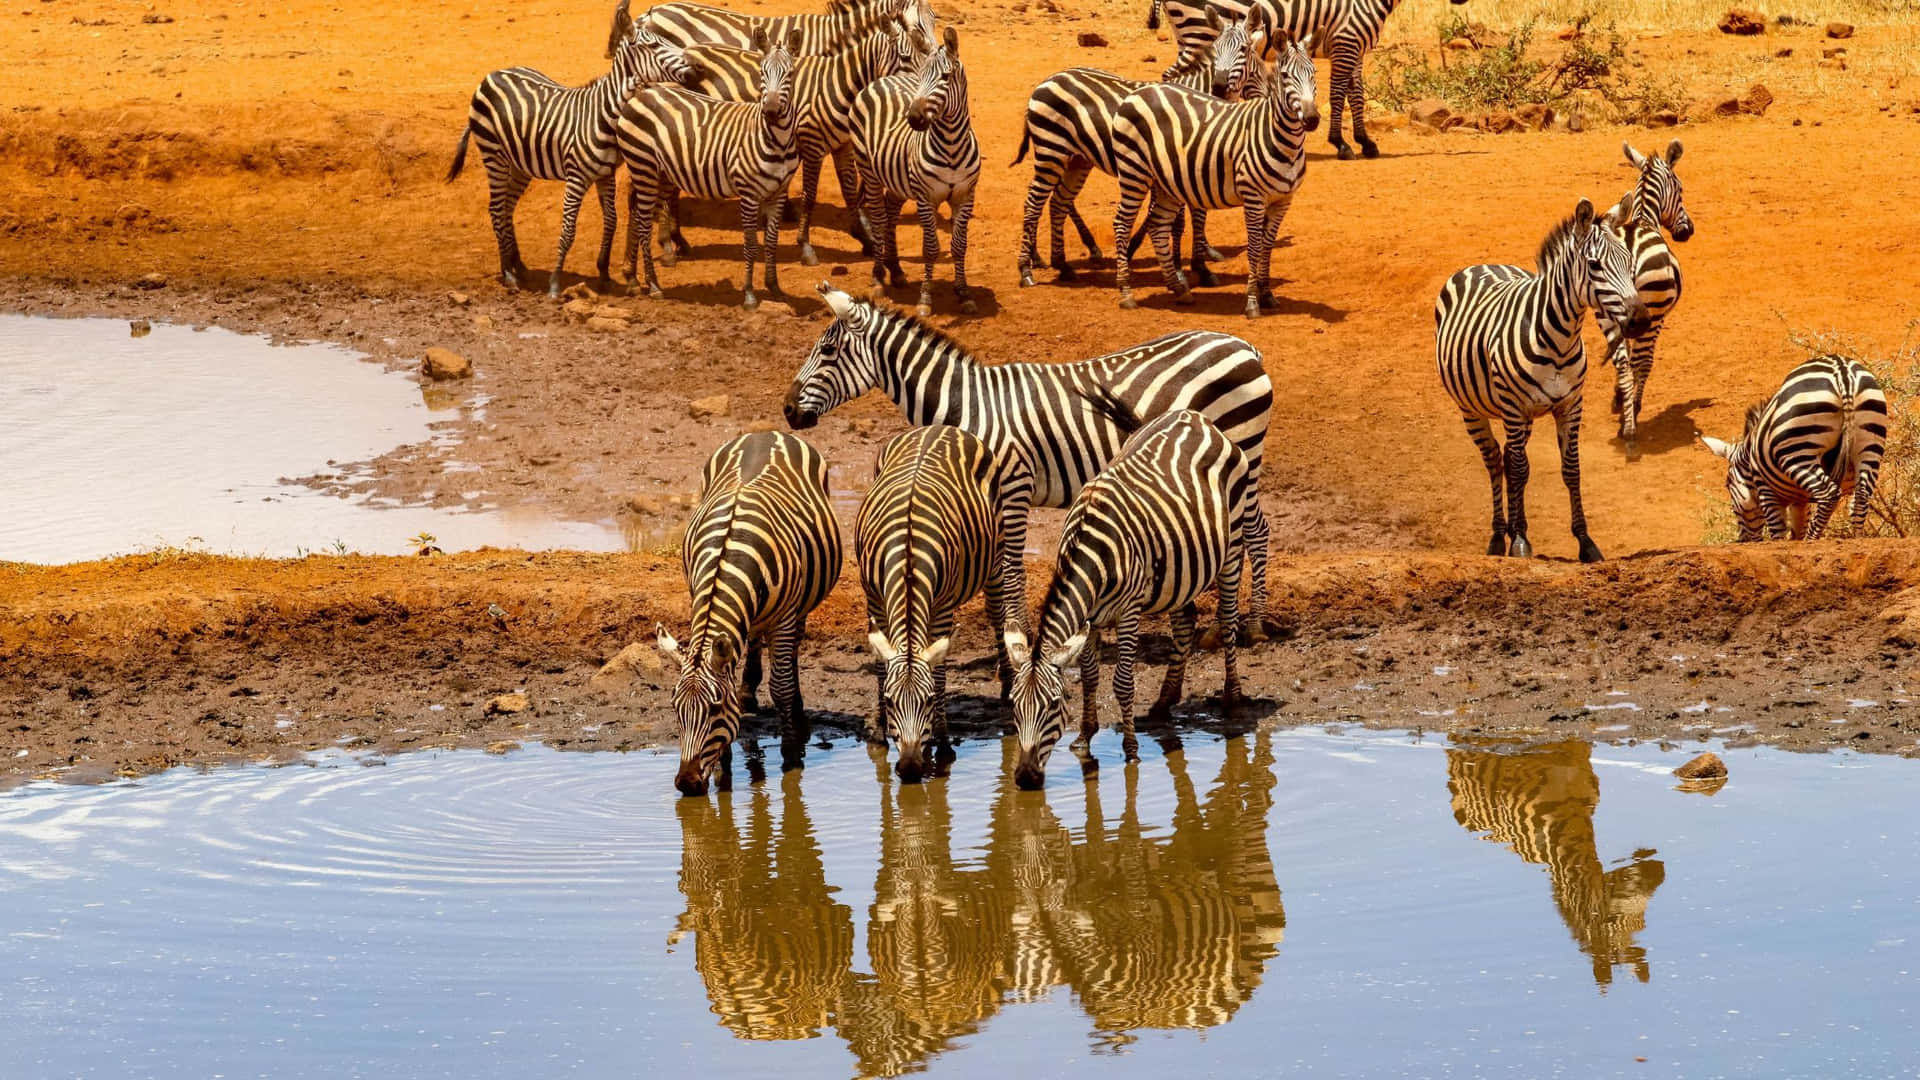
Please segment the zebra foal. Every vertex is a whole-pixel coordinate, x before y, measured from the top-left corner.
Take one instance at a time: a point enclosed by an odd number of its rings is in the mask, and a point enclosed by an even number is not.
[[[1702,443],[1728,463],[1726,483],[1742,542],[1789,536],[1818,540],[1842,497],[1851,491],[1850,519],[1854,536],[1863,531],[1887,437],[1888,410],[1885,395],[1871,371],[1856,360],[1834,354],[1811,358],[1794,369],[1771,399],[1749,409],[1742,438],[1732,443],[1702,435]]]
[[[651,241],[659,204],[683,191],[704,199],[736,199],[742,229],[745,266],[744,305],[749,311],[759,305],[752,283],[756,261],[764,258],[766,291],[780,293],[775,262],[779,222],[785,194],[798,162],[791,89],[797,33],[770,45],[756,31],[761,91],[757,102],[723,102],[679,88],[643,87],[624,102],[618,121],[618,145],[630,176],[630,209],[626,262],[628,279],[637,285],[636,257],[643,257],[647,294],[660,298]]]
[[[657,628],[657,647],[680,671],[672,695],[679,725],[680,763],[675,783],[684,796],[703,795],[716,771],[722,791],[731,785],[731,745],[739,733],[743,684],[749,709],[761,677],[763,644],[772,647],[771,693],[781,721],[783,768],[799,767],[808,731],[798,681],[797,650],[808,616],[830,592],[841,573],[842,557],[839,529],[829,498],[827,464],[818,452],[794,435],[765,432],[738,436],[717,449],[703,471],[703,492],[684,533],[682,560],[692,602],[688,638],[682,645],[663,627]],[[749,742],[749,768],[759,770],[759,747]],[[744,672],[735,674],[744,655]]]
[[[958,607],[984,591],[1005,694],[1012,675],[1003,640],[1009,603],[1025,606],[1021,550],[1008,546],[1001,510],[1009,502],[1030,502],[1033,473],[1019,454],[996,454],[978,438],[950,425],[913,429],[890,440],[879,454],[875,479],[858,512],[854,542],[865,598],[871,646],[882,665],[876,719],[869,729],[872,740],[883,745],[891,734],[900,750],[896,768],[902,781],[915,782],[952,762],[946,722],[946,661]]]
[[[1623,142],[1625,157],[1640,173],[1636,184],[1604,218],[1613,226],[1632,219],[1638,226],[1631,251],[1637,291],[1648,312],[1648,326],[1637,335],[1630,335],[1602,310],[1595,317],[1607,339],[1617,379],[1612,409],[1620,415],[1620,436],[1631,445],[1636,438],[1638,420],[1661,326],[1678,302],[1681,294],[1680,267],[1665,236],[1670,232],[1674,241],[1686,242],[1695,229],[1683,202],[1680,182],[1673,168],[1682,154],[1682,144],[1673,139],[1663,155],[1646,156]]]
[[[1598,309],[1634,334],[1645,328],[1648,311],[1636,292],[1629,249],[1640,226],[1630,221],[1617,231],[1595,217],[1592,204],[1583,197],[1572,215],[1551,231],[1539,248],[1536,273],[1512,265],[1479,265],[1460,270],[1449,279],[1436,300],[1436,355],[1441,382],[1456,404],[1481,455],[1491,483],[1493,511],[1489,554],[1531,557],[1523,499],[1529,471],[1527,445],[1536,419],[1551,412],[1555,420],[1562,475],[1571,502],[1571,527],[1582,562],[1599,562],[1603,555],[1588,534],[1580,492],[1578,438],[1587,365],[1581,333],[1587,310]],[[1505,435],[1504,447],[1492,435],[1492,421],[1501,421]]]
[[[616,222],[614,174],[619,164],[614,130],[622,103],[638,83],[677,82],[691,75],[680,49],[654,33],[647,15],[636,22],[628,15],[628,0],[621,0],[614,14],[606,52],[613,61],[612,71],[582,87],[566,87],[530,68],[509,68],[488,73],[476,90],[446,180],[451,183],[463,170],[470,140],[477,140],[489,183],[489,212],[499,251],[502,283],[515,290],[528,271],[520,255],[513,219],[514,209],[533,179],[562,179],[566,184],[558,249],[548,288],[549,297],[559,296],[561,275],[574,235],[579,209],[589,185],[597,189],[604,229],[597,264],[600,281],[607,282]]]
[[[1075,497],[1062,533],[1055,573],[1039,612],[1031,642],[1020,631],[1009,632],[1006,643],[1015,668],[1013,702],[1020,755],[1015,771],[1016,786],[1028,791],[1043,786],[1046,763],[1067,722],[1062,669],[1078,662],[1082,687],[1082,723],[1074,747],[1089,771],[1093,760],[1084,753],[1098,727],[1099,632],[1106,627],[1115,632],[1117,657],[1113,680],[1127,761],[1138,760],[1133,713],[1133,670],[1137,659],[1139,622],[1143,616],[1170,612],[1173,653],[1149,717],[1164,720],[1182,697],[1186,664],[1193,648],[1198,615],[1195,600],[1207,589],[1217,587],[1225,672],[1222,702],[1230,710],[1240,699],[1235,657],[1241,553],[1255,500],[1253,476],[1241,450],[1202,414],[1178,409],[1141,426],[1110,465]]]

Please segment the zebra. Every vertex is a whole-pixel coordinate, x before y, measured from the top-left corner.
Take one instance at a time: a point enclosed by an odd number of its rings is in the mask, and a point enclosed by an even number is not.
[[[1216,10],[1222,18],[1253,18],[1253,11],[1259,11],[1271,26],[1314,41],[1316,54],[1332,59],[1329,93],[1330,122],[1328,139],[1341,160],[1352,160],[1357,156],[1343,138],[1342,113],[1350,104],[1354,139],[1359,144],[1361,157],[1378,158],[1378,147],[1365,131],[1364,61],[1400,0],[1151,0],[1146,26],[1157,30],[1163,9],[1173,25],[1173,37],[1183,46],[1208,40],[1216,33],[1209,26],[1207,12]],[[1450,0],[1455,6],[1467,0]]]
[[[751,311],[760,303],[752,287],[755,262],[764,254],[766,291],[779,294],[776,264],[777,235],[786,191],[798,162],[792,97],[793,51],[800,39],[797,30],[770,46],[757,30],[762,91],[759,102],[722,102],[678,88],[643,87],[624,102],[618,122],[618,144],[630,176],[630,207],[626,261],[628,279],[636,284],[635,256],[644,256],[646,292],[660,298],[651,243],[657,208],[663,195],[671,201],[682,190],[700,198],[738,200],[745,263],[744,306]]]
[[[958,34],[950,25],[945,28],[941,46],[922,62],[919,72],[893,75],[866,86],[855,99],[852,118],[854,154],[867,218],[876,228],[873,274],[877,289],[885,285],[890,270],[894,287],[904,287],[907,281],[898,261],[896,228],[900,207],[904,201],[914,201],[922,230],[924,270],[918,307],[921,315],[931,315],[933,266],[939,251],[936,210],[943,201],[952,208],[951,246],[955,287],[963,314],[978,313],[966,279],[967,232],[982,160],[971,122],[966,72],[958,57]]]
[[[706,44],[717,44],[763,51],[752,43],[757,33],[770,41],[790,41],[792,33],[800,35],[790,51],[797,55],[824,55],[876,29],[915,5],[925,10],[927,0],[870,0],[832,7],[827,13],[804,13],[775,16],[750,15],[725,8],[676,0],[649,9],[657,33],[669,41],[684,47]],[[926,10],[926,34],[931,35],[931,9]]]
[[[1005,645],[1016,670],[1012,699],[1021,752],[1014,781],[1023,791],[1041,788],[1048,759],[1067,722],[1061,669],[1079,662],[1084,715],[1074,748],[1088,772],[1095,766],[1086,749],[1098,728],[1099,632],[1113,628],[1118,650],[1113,680],[1127,761],[1139,760],[1133,713],[1133,675],[1141,616],[1170,612],[1173,653],[1149,718],[1165,721],[1181,698],[1186,666],[1194,644],[1200,593],[1218,586],[1218,618],[1225,670],[1222,704],[1230,711],[1241,699],[1236,666],[1238,591],[1246,527],[1255,506],[1255,479],[1245,455],[1206,415],[1177,409],[1143,424],[1111,463],[1074,500],[1062,532],[1055,573],[1036,619],[1033,639],[1018,630],[1007,632]]]
[[[1535,419],[1550,412],[1555,418],[1562,474],[1571,502],[1571,527],[1582,562],[1599,562],[1603,555],[1589,536],[1580,495],[1578,444],[1586,364],[1581,332],[1587,309],[1601,310],[1632,334],[1644,330],[1648,312],[1635,289],[1631,253],[1640,226],[1629,220],[1617,231],[1596,218],[1590,201],[1582,198],[1571,216],[1556,226],[1539,247],[1536,273],[1512,265],[1478,265],[1456,272],[1442,288],[1435,305],[1437,361],[1441,382],[1456,404],[1481,455],[1491,483],[1493,510],[1489,555],[1532,556],[1526,530],[1524,495],[1529,471],[1527,445]],[[1504,450],[1492,433],[1492,420],[1500,420],[1506,435]]]
[[[1097,260],[1101,255],[1097,242],[1074,204],[1095,167],[1110,175],[1115,174],[1110,133],[1114,109],[1127,94],[1149,83],[1082,66],[1058,73],[1038,84],[1030,95],[1021,143],[1013,164],[1018,165],[1032,149],[1034,173],[1025,202],[1019,264],[1022,287],[1033,286],[1032,269],[1037,259],[1037,234],[1041,209],[1050,205],[1051,266],[1058,271],[1060,280],[1074,280],[1077,274],[1065,256],[1064,223],[1071,218],[1090,259]],[[1223,97],[1245,77],[1239,68],[1246,60],[1244,25],[1236,22],[1211,43],[1183,49],[1160,81]],[[1210,248],[1204,237],[1206,209],[1192,208],[1196,257]]]
[[[1851,488],[1850,518],[1854,536],[1862,532],[1876,483],[1888,429],[1887,399],[1872,371],[1856,360],[1831,354],[1810,358],[1791,371],[1771,399],[1748,409],[1742,437],[1735,443],[1701,435],[1705,447],[1728,462],[1726,484],[1742,542],[1791,536],[1819,540],[1842,496]],[[1811,519],[1804,519],[1811,504]]]
[[[820,454],[797,436],[774,432],[742,434],[719,447],[703,470],[703,492],[684,533],[682,561],[692,600],[688,639],[684,647],[662,626],[657,628],[657,648],[680,671],[672,696],[678,718],[681,756],[675,785],[685,796],[702,796],[717,768],[721,791],[731,785],[731,745],[740,729],[742,685],[750,709],[761,677],[763,644],[773,647],[771,691],[781,721],[783,768],[797,768],[804,753],[807,725],[798,680],[797,651],[808,616],[831,591],[841,572],[842,554],[839,529],[828,494],[828,466]],[[758,747],[749,742],[748,764],[758,770]],[[734,667],[745,652],[745,668],[737,677]]]
[[[1272,403],[1272,389],[1261,352],[1247,341],[1224,333],[1194,330],[1173,333],[1115,352],[1075,363],[983,365],[954,338],[920,320],[882,304],[860,301],[824,282],[818,288],[834,317],[796,374],[782,410],[794,430],[811,429],[824,414],[871,389],[883,390],[914,425],[949,424],[975,434],[997,452],[1018,451],[1034,470],[1032,505],[1064,508],[1118,454],[1132,423],[1178,409],[1193,409],[1208,417],[1240,447],[1253,477],[1259,478]],[[1268,523],[1256,497],[1248,533],[1252,641],[1266,639]],[[1024,552],[1028,506],[1005,506],[1010,549]]]
[[[1673,168],[1682,154],[1682,144],[1676,139],[1670,143],[1664,155],[1644,156],[1627,143],[1622,146],[1627,160],[1639,170],[1638,182],[1604,218],[1613,226],[1630,219],[1639,224],[1632,253],[1637,291],[1648,311],[1648,329],[1631,338],[1605,314],[1596,312],[1596,319],[1606,337],[1617,380],[1612,409],[1621,416],[1619,434],[1630,446],[1636,440],[1638,419],[1661,325],[1677,304],[1681,294],[1681,273],[1665,236],[1669,231],[1676,242],[1686,242],[1695,229],[1682,201],[1681,184]]]
[[[1116,251],[1126,251],[1136,212],[1151,193],[1152,199],[1143,227],[1151,234],[1167,285],[1182,304],[1192,300],[1173,248],[1172,225],[1184,205],[1218,209],[1242,206],[1246,217],[1248,273],[1245,314],[1252,319],[1276,303],[1269,284],[1271,249],[1305,170],[1305,134],[1319,125],[1313,66],[1309,51],[1282,29],[1279,57],[1270,75],[1256,62],[1246,65],[1264,82],[1259,99],[1223,103],[1178,87],[1151,85],[1132,92],[1116,107],[1112,135],[1121,196],[1114,217]],[[1129,259],[1116,261],[1121,307],[1134,308]],[[1270,34],[1257,15],[1249,31],[1249,54],[1258,55]],[[1192,265],[1196,276],[1207,279],[1203,253],[1197,248]]]
[[[929,773],[943,770],[953,757],[946,726],[945,664],[958,607],[984,591],[1004,688],[1010,687],[1012,671],[1001,644],[1009,602],[1025,606],[1020,548],[1009,546],[1000,510],[1004,504],[1031,502],[1032,471],[1019,453],[995,454],[981,439],[958,428],[942,425],[915,428],[890,440],[879,453],[875,481],[862,502],[856,521],[855,550],[865,596],[870,644],[881,664],[877,723],[869,729],[874,742],[883,745],[891,732],[899,747],[897,770],[903,782],[916,782]],[[930,771],[929,736],[934,744]]]
[[[528,272],[519,251],[512,215],[532,179],[565,180],[558,250],[548,289],[549,297],[559,296],[561,276],[573,238],[580,206],[589,185],[598,189],[604,231],[597,262],[600,282],[608,282],[616,219],[614,175],[618,165],[614,128],[622,102],[638,83],[679,82],[691,74],[680,49],[653,32],[648,15],[635,22],[628,14],[628,0],[622,0],[615,11],[606,53],[614,61],[611,72],[581,87],[565,87],[531,68],[509,68],[488,73],[476,90],[446,180],[450,183],[463,172],[470,140],[476,137],[489,180],[489,211],[499,250],[502,284],[513,290]]]

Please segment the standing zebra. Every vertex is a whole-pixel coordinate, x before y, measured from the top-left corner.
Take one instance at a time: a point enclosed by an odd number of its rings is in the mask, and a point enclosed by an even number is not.
[[[826,461],[809,445],[793,435],[765,432],[740,435],[718,449],[703,470],[703,493],[683,537],[683,567],[692,599],[688,640],[683,647],[662,627],[657,630],[659,650],[680,669],[672,700],[679,720],[681,758],[675,786],[686,796],[703,795],[716,769],[722,791],[731,786],[731,744],[739,733],[743,681],[750,709],[760,676],[762,644],[773,646],[771,690],[781,721],[783,768],[799,767],[808,730],[799,689],[797,651],[807,617],[831,591],[841,572],[842,554],[838,525],[829,499]],[[749,742],[749,766],[759,768],[759,748]],[[734,671],[744,653],[744,676]]]
[[[1259,477],[1273,394],[1260,350],[1238,337],[1210,331],[1180,331],[1079,363],[983,365],[952,337],[924,322],[880,304],[859,301],[823,282],[819,289],[834,317],[797,373],[784,405],[785,418],[795,430],[812,428],[824,414],[871,389],[882,389],[914,425],[950,424],[978,436],[997,453],[1017,451],[1034,469],[1032,504],[1064,508],[1118,454],[1132,427],[1178,409],[1201,412],[1238,445],[1256,482]],[[1248,531],[1253,639],[1265,638],[1268,524],[1255,498]],[[1010,550],[1024,551],[1028,507],[1007,502]]]
[[[1311,38],[1316,44],[1316,55],[1331,57],[1329,141],[1341,160],[1351,160],[1356,156],[1342,136],[1342,112],[1351,105],[1353,134],[1364,157],[1377,158],[1378,148],[1365,131],[1364,58],[1378,40],[1384,23],[1401,0],[1152,0],[1146,26],[1157,29],[1163,8],[1172,22],[1174,38],[1183,46],[1207,40],[1216,32],[1208,23],[1207,12],[1216,10],[1222,19],[1250,18],[1259,10],[1268,24],[1302,39]],[[1467,0],[1450,0],[1457,5]]]
[[[879,454],[876,477],[859,510],[854,543],[867,607],[870,645],[881,662],[878,714],[869,734],[880,744],[891,734],[899,746],[897,770],[903,782],[916,782],[929,772],[929,735],[935,741],[933,763],[940,769],[952,760],[946,721],[946,659],[958,607],[984,591],[1005,693],[1013,674],[1003,644],[1008,603],[1025,605],[1021,550],[1008,544],[1001,509],[1009,502],[1030,503],[1032,472],[1019,453],[995,454],[981,439],[951,425],[915,428],[890,440]]]
[[[1143,227],[1150,232],[1166,283],[1181,303],[1192,301],[1173,246],[1172,226],[1183,206],[1217,209],[1245,208],[1248,268],[1246,316],[1257,319],[1263,306],[1276,306],[1269,282],[1271,251],[1306,166],[1304,135],[1318,126],[1313,64],[1307,49],[1280,30],[1280,53],[1271,75],[1250,58],[1261,53],[1269,32],[1257,15],[1249,32],[1249,70],[1259,71],[1265,84],[1258,99],[1226,103],[1167,84],[1145,86],[1124,98],[1115,110],[1112,136],[1121,196],[1114,216],[1116,251],[1126,251],[1135,216],[1150,193],[1152,198]],[[1134,307],[1129,259],[1117,260],[1117,280],[1123,309]],[[1207,276],[1201,248],[1196,248],[1193,266],[1196,276]]]
[[[1019,262],[1021,286],[1033,286],[1032,269],[1037,259],[1037,230],[1042,207],[1050,207],[1051,265],[1065,281],[1077,276],[1065,254],[1064,223],[1071,217],[1091,260],[1101,258],[1096,240],[1074,204],[1094,168],[1115,175],[1111,134],[1114,110],[1127,94],[1151,84],[1082,66],[1055,74],[1036,86],[1029,99],[1022,139],[1014,164],[1024,159],[1031,148],[1034,172],[1025,203]],[[1161,82],[1223,97],[1243,80],[1247,55],[1245,26],[1237,22],[1210,44],[1184,48],[1161,76]],[[1208,247],[1205,237],[1205,207],[1192,208],[1196,264]]]
[[[659,201],[680,191],[708,199],[736,198],[742,230],[745,265],[744,306],[751,311],[759,302],[752,287],[755,262],[764,254],[766,290],[779,294],[775,260],[780,217],[786,191],[798,162],[791,90],[797,30],[786,41],[769,44],[756,32],[756,45],[764,54],[760,64],[761,94],[758,102],[722,102],[678,88],[643,87],[622,106],[618,124],[618,146],[629,171],[631,200],[626,261],[629,280],[639,283],[634,271],[636,254],[644,258],[646,288],[650,297],[661,297],[654,266],[651,238]]]
[[[1629,220],[1620,232],[1595,219],[1592,203],[1581,198],[1572,216],[1555,227],[1538,248],[1537,273],[1512,265],[1479,265],[1460,270],[1447,281],[1436,302],[1436,353],[1441,382],[1460,410],[1489,475],[1493,503],[1491,555],[1532,556],[1526,533],[1524,496],[1529,470],[1527,446],[1535,419],[1549,412],[1554,416],[1563,477],[1571,502],[1571,528],[1583,563],[1601,561],[1602,553],[1589,537],[1580,496],[1578,442],[1586,365],[1581,331],[1587,309],[1598,309],[1635,334],[1645,327],[1646,309],[1635,290],[1630,249],[1639,226]],[[1491,421],[1498,419],[1505,432],[1504,450],[1492,433]]]
[[[1021,753],[1014,775],[1017,786],[1027,791],[1043,786],[1046,763],[1067,722],[1061,669],[1079,661],[1084,713],[1075,749],[1083,752],[1098,728],[1099,631],[1114,628],[1117,651],[1114,682],[1127,761],[1138,760],[1133,711],[1133,676],[1141,617],[1170,612],[1173,653],[1149,717],[1165,719],[1182,697],[1185,668],[1194,644],[1199,595],[1217,584],[1225,670],[1222,703],[1231,710],[1240,697],[1235,663],[1238,594],[1245,529],[1254,511],[1256,480],[1242,451],[1205,416],[1185,409],[1163,414],[1139,429],[1109,466],[1076,496],[1062,532],[1055,574],[1038,615],[1032,642],[1017,630],[1006,635],[1015,670],[1013,702]]]
[[[1662,322],[1678,303],[1681,291],[1681,271],[1664,234],[1670,231],[1675,241],[1686,242],[1695,229],[1682,201],[1681,184],[1673,168],[1683,151],[1679,139],[1671,142],[1664,155],[1643,156],[1629,144],[1622,143],[1627,160],[1639,170],[1639,181],[1604,218],[1612,226],[1631,219],[1638,224],[1632,253],[1637,292],[1647,308],[1648,327],[1637,336],[1630,336],[1602,311],[1595,316],[1607,339],[1617,376],[1612,410],[1620,414],[1620,436],[1630,444],[1637,438],[1637,424]]]
[[[579,208],[589,185],[597,188],[603,220],[603,235],[597,263],[600,281],[607,283],[616,221],[614,175],[619,163],[615,143],[615,126],[622,102],[638,83],[681,81],[691,73],[679,49],[653,33],[647,15],[635,22],[628,15],[628,0],[621,0],[614,15],[606,53],[614,61],[611,72],[582,87],[565,87],[531,68],[509,68],[488,73],[476,90],[446,181],[454,181],[463,170],[470,139],[476,136],[489,181],[489,211],[498,246],[503,285],[514,290],[528,271],[519,253],[513,218],[515,207],[532,179],[558,179],[566,182],[558,250],[547,292],[557,298],[567,253],[573,240]]]
[[[800,35],[792,50],[797,55],[822,55],[838,49],[845,42],[866,35],[915,5],[925,9],[926,0],[869,0],[833,8],[825,13],[804,13],[775,16],[750,15],[725,8],[679,1],[653,6],[648,13],[661,37],[685,47],[701,44],[717,44],[761,50],[752,43],[757,33],[770,41],[789,41],[791,33]],[[931,10],[926,11],[927,33],[931,34]]]
[[[914,201],[923,234],[924,271],[918,308],[922,315],[931,315],[933,266],[939,251],[936,210],[943,201],[952,207],[951,249],[956,293],[965,314],[978,312],[966,280],[967,231],[982,160],[971,122],[966,72],[958,57],[957,32],[949,25],[944,32],[942,46],[923,62],[918,74],[898,74],[873,83],[859,93],[853,106],[853,142],[866,216],[877,230],[873,276],[877,286],[885,286],[889,270],[895,287],[907,284],[897,254],[897,220],[902,202]]]
[[[1861,534],[1875,486],[1887,434],[1887,400],[1873,374],[1858,361],[1835,354],[1809,359],[1790,372],[1771,400],[1749,408],[1742,438],[1733,443],[1702,435],[1703,444],[1728,462],[1726,483],[1742,542],[1803,535],[1809,540],[1819,540],[1841,498],[1851,489],[1850,519],[1854,535]],[[1810,503],[1811,520],[1803,520]]]

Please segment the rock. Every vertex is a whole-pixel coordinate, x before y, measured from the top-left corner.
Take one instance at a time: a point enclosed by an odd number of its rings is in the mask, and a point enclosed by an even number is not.
[[[1719,757],[1710,751],[1701,754],[1674,770],[1674,775],[1682,779],[1691,780],[1727,777],[1728,773],[1727,767]]]
[[[1711,115],[1720,116],[1731,116],[1738,115],[1741,111],[1739,98],[1728,98],[1717,103],[1709,111]]]
[[[762,318],[775,317],[795,317],[797,314],[791,304],[783,300],[763,299],[755,310],[755,314]]]
[[[1461,51],[1475,49],[1474,42],[1468,38],[1462,37],[1456,37],[1446,41],[1443,46],[1450,50]]]
[[[1855,29],[1854,25],[1836,21],[1826,23],[1825,36],[1830,39],[1848,39],[1854,35]]]
[[[597,313],[598,305],[592,300],[584,298],[579,298],[567,302],[562,308],[563,316],[573,321],[582,323],[591,318]]]
[[[599,294],[584,282],[580,282],[563,290],[561,294],[562,299],[571,301],[583,299],[596,302],[599,298]]]
[[[521,748],[521,743],[511,740],[501,740],[487,744],[484,751],[491,755],[501,756]]]
[[[1818,61],[1817,66],[1823,69],[1841,71],[1847,70],[1848,66],[1845,60],[1841,58],[1831,58]]]
[[[1727,11],[1718,22],[1718,28],[1722,33],[1745,36],[1762,34],[1765,30],[1765,17],[1759,13],[1748,9],[1733,8]]]
[[[1515,130],[1520,126],[1512,114],[1504,110],[1498,110],[1486,114],[1480,118],[1478,125],[1482,130],[1495,134],[1500,134]]]
[[[1544,130],[1552,126],[1556,115],[1552,108],[1544,104],[1526,104],[1515,109],[1513,113],[1515,119],[1528,130],[1537,131]]]
[[[468,294],[457,291],[453,291],[448,293],[448,298],[451,303],[457,306],[466,306],[471,303],[471,298]]]
[[[1652,127],[1669,127],[1677,125],[1680,121],[1680,117],[1676,111],[1665,109],[1650,113],[1645,120],[1646,125]]]
[[[130,321],[130,336],[134,338],[143,338],[151,333],[152,327],[149,320],[142,318]]]
[[[172,16],[161,13],[149,13],[144,15],[141,20],[143,24],[169,24],[175,21]]]
[[[1740,111],[1749,115],[1762,116],[1774,102],[1774,96],[1763,84],[1753,84],[1739,99]]]
[[[728,415],[730,407],[730,399],[728,394],[718,394],[689,401],[689,416],[693,419],[702,419],[712,417],[724,417]]]
[[[1788,58],[1792,56],[1795,51],[1790,47],[1785,47],[1777,50],[1774,54],[1776,58]]]
[[[1429,98],[1416,102],[1409,110],[1408,115],[1413,123],[1437,131],[1446,131],[1462,122],[1448,107],[1444,102],[1436,98]]]
[[[850,272],[850,268],[844,264],[835,264],[830,270],[830,276],[836,277],[847,276]]]
[[[524,691],[498,695],[487,702],[486,711],[487,715],[508,715],[521,713],[530,709],[530,699]]]
[[[495,327],[495,321],[490,315],[484,314],[480,314],[475,316],[473,321],[475,328],[484,332],[492,331]]]
[[[1822,49],[1822,58],[1827,59],[1844,59],[1847,55],[1848,51],[1845,47],[1839,46]]]
[[[1108,46],[1109,42],[1102,34],[1092,31],[1081,31],[1077,36],[1077,42],[1081,47],[1090,48],[1103,48]]]
[[[1576,26],[1570,26],[1563,29],[1555,34],[1556,40],[1565,41],[1571,41],[1578,40],[1584,37],[1584,31]]]
[[[472,375],[472,367],[468,360],[456,353],[442,347],[431,347],[426,351],[421,370],[424,375],[434,381],[443,381],[468,378]]]
[[[148,272],[133,282],[133,288],[145,290],[155,290],[167,287],[168,279],[165,275],[158,272]]]
[[[631,324],[625,319],[596,315],[587,319],[585,324],[588,329],[596,332],[607,333],[622,332],[628,330]]]
[[[667,668],[657,649],[650,644],[631,643],[604,664],[598,672],[589,679],[589,685],[598,688],[616,688],[638,681],[657,688],[664,688],[668,682]]]
[[[626,308],[612,304],[601,304],[595,308],[593,314],[598,317],[630,320],[633,316],[633,312]]]

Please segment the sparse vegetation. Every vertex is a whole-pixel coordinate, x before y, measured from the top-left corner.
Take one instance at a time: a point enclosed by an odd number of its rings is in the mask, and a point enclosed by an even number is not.
[[[1834,353],[1855,358],[1872,370],[1888,399],[1889,427],[1886,447],[1864,534],[1871,537],[1920,537],[1920,319],[1909,323],[1897,345],[1885,349],[1852,333],[1836,330],[1791,333],[1791,340],[1810,355]]]

